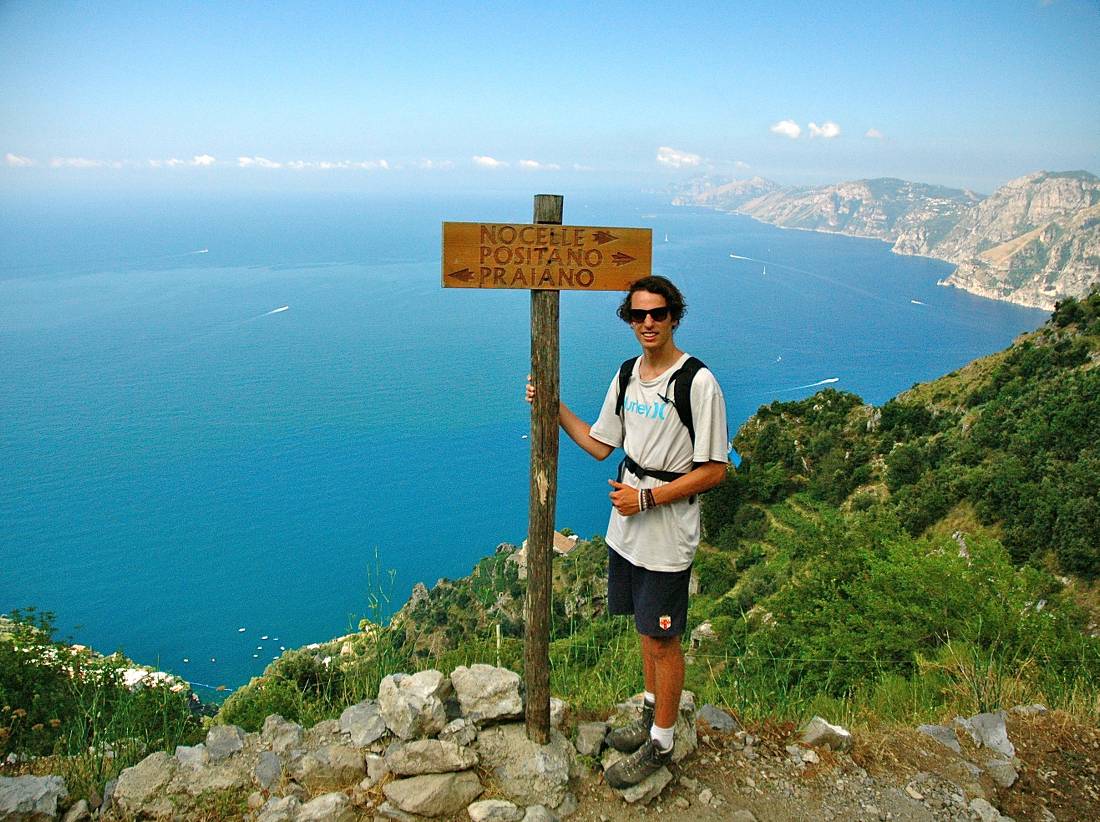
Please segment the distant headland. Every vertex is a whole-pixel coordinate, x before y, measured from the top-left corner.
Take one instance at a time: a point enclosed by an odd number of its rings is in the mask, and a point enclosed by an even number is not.
[[[876,238],[892,243],[895,253],[929,256],[955,264],[957,269],[939,283],[987,297],[1052,311],[1059,300],[1083,297],[1100,278],[1100,178],[1086,171],[1049,172],[1039,171],[1011,181],[990,195],[891,178],[866,179],[818,187],[786,187],[761,177],[732,181],[703,177],[692,181],[678,190],[672,204],[708,206],[740,213],[777,226]]]

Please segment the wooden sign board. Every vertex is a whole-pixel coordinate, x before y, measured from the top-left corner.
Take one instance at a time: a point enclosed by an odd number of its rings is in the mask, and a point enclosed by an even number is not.
[[[561,290],[624,291],[635,281],[651,274],[652,256],[652,230],[637,228],[454,222],[443,222],[442,283],[443,287]]]

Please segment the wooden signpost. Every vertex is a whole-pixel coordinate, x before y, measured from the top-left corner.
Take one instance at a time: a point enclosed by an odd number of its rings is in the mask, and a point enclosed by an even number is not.
[[[528,737],[539,745],[549,742],[549,675],[548,652],[551,605],[551,569],[557,483],[559,384],[559,290],[626,291],[632,282],[651,274],[652,234],[650,229],[562,225],[563,197],[559,195],[535,195],[533,224],[444,222],[443,227],[442,286],[460,288],[506,288],[531,290],[531,377],[538,389],[532,405],[530,495],[527,555],[528,587],[525,609],[525,643],[526,725]]]
[[[443,287],[625,291],[633,281],[649,275],[651,267],[652,233],[651,229],[572,226],[553,224],[505,224],[448,222],[443,224],[443,260],[442,281]]]

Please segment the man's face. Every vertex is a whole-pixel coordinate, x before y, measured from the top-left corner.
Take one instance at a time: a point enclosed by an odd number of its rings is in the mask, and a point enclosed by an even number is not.
[[[631,326],[644,351],[656,351],[671,343],[674,326],[674,322],[669,314],[663,321],[656,321],[652,314],[647,313],[641,322],[631,321]],[[667,308],[667,299],[663,296],[646,291],[638,290],[631,295],[631,310],[647,310],[661,308]]]

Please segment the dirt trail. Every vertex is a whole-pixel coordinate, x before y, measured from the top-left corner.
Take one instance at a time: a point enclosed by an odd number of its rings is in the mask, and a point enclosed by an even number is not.
[[[784,822],[788,820],[978,820],[983,818],[970,804],[976,797],[990,803],[985,818],[995,821],[994,809],[1017,821],[1100,820],[1100,731],[1057,712],[1031,717],[1009,714],[1008,731],[1017,751],[1019,779],[1009,788],[998,787],[987,770],[973,771],[991,758],[988,750],[976,748],[965,734],[960,734],[961,756],[921,733],[905,729],[857,733],[851,753],[816,752],[820,762],[797,764],[788,749],[793,727],[768,724],[748,728],[757,740],[748,759],[737,737],[701,733],[699,750],[673,769],[674,781],[649,806],[629,805],[603,783],[598,771],[584,779],[578,791],[579,809],[570,819],[582,822],[661,819],[667,822]]]

